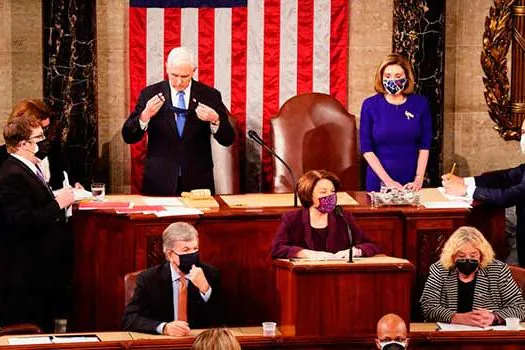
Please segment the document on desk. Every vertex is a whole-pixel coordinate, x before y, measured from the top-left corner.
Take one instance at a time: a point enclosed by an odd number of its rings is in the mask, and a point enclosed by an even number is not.
[[[52,336],[51,339],[52,343],[74,343],[93,342],[100,342],[101,340],[95,335],[72,335],[70,336]]]
[[[184,202],[178,197],[145,197],[144,196],[143,201],[145,205],[158,206],[184,206]]]
[[[512,329],[508,329],[506,325],[491,326],[485,327],[479,327],[466,325],[456,324],[452,324],[437,322],[440,331],[484,331],[488,330],[501,331],[509,331]],[[518,330],[525,330],[525,327],[519,326]]]
[[[48,336],[38,336],[34,337],[16,337],[8,338],[8,344],[11,345],[28,345],[47,344],[51,344],[51,338]]]
[[[422,202],[422,203],[425,208],[432,209],[451,209],[472,208],[472,207],[468,202],[462,201],[424,201],[426,202]]]
[[[200,210],[195,208],[177,207],[167,207],[166,210],[162,211],[155,212],[155,215],[158,217],[181,216],[194,215],[201,215],[204,213]]]

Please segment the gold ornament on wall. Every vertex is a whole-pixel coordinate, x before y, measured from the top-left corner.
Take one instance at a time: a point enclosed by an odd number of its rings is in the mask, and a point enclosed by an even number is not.
[[[489,109],[489,116],[496,124],[494,127],[505,140],[520,139],[519,131],[521,126],[521,122],[513,121],[509,92],[510,92],[510,84],[508,76],[507,61],[507,56],[513,32],[512,17],[512,6],[516,0],[495,0],[493,5],[485,22],[485,30],[483,36],[483,49],[481,55],[481,65],[484,72],[483,82],[485,87],[484,96]]]

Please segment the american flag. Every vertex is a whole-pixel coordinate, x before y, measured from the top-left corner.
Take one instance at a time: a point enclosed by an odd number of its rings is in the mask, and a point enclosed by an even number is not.
[[[272,178],[272,159],[257,146],[246,140],[247,130],[255,130],[265,141],[270,143],[270,119],[289,98],[305,92],[321,92],[331,94],[346,106],[347,99],[348,61],[348,0],[130,0],[129,16],[130,74],[130,108],[134,107],[141,89],[148,85],[165,79],[165,62],[170,49],[179,46],[189,47],[197,58],[198,66],[194,78],[219,90],[226,106],[237,119],[241,134],[239,140],[245,161],[244,189],[251,193],[267,190]],[[139,192],[142,179],[142,166],[146,143],[132,145],[132,192]]]

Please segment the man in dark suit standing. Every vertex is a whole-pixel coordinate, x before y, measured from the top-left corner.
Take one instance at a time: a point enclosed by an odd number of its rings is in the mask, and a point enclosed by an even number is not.
[[[216,326],[221,324],[221,299],[219,274],[216,269],[199,261],[199,251],[198,233],[192,225],[182,222],[177,222],[169,226],[163,233],[163,250],[168,262],[148,269],[138,276],[133,298],[126,307],[123,318],[123,330],[174,336],[184,336],[189,334],[190,329]]]
[[[192,53],[187,48],[179,47],[173,49],[168,56],[166,66],[168,80],[151,85],[142,90],[135,108],[123,126],[122,133],[124,141],[129,144],[139,142],[148,131],[148,141],[142,192],[151,195],[178,195],[182,192],[198,188],[209,188],[214,194],[213,164],[210,139],[210,134],[223,146],[230,146],[234,140],[234,131],[228,120],[228,113],[222,101],[220,93],[216,90],[192,79],[196,66]]]
[[[29,322],[36,323],[47,331],[53,331],[53,318],[64,317],[62,308],[66,303],[69,265],[65,257],[71,252],[70,242],[65,227],[65,209],[74,202],[74,195],[71,187],[64,188],[53,193],[43,178],[39,160],[36,155],[38,151],[38,143],[45,139],[40,122],[32,113],[24,113],[16,118],[10,118],[3,130],[9,156],[0,169],[0,305],[0,321],[4,324]]]

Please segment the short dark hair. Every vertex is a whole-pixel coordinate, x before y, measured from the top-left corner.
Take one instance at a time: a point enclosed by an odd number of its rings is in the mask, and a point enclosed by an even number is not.
[[[334,173],[324,170],[310,170],[301,176],[298,181],[297,190],[298,196],[300,200],[303,207],[308,208],[313,205],[313,198],[312,200],[313,191],[318,181],[326,179],[332,182],[334,186],[336,191],[338,191],[340,187],[340,181],[338,177]]]
[[[34,115],[30,114],[23,114],[16,118],[9,118],[3,130],[3,134],[8,152],[13,153],[17,151],[19,143],[30,138],[32,133],[33,129],[40,127],[40,122]]]

